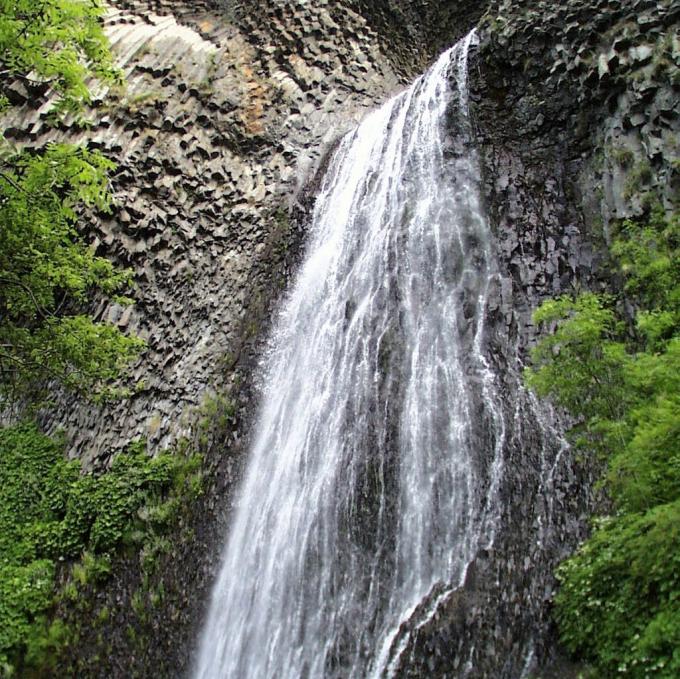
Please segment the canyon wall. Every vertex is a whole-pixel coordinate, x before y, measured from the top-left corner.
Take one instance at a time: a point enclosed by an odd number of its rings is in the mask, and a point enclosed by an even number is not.
[[[180,676],[186,671],[228,517],[257,399],[256,368],[273,314],[303,249],[306,219],[325,160],[339,138],[367,112],[404,86],[444,48],[477,24],[481,43],[470,64],[472,104],[483,168],[484,192],[503,274],[491,304],[493,347],[500,363],[521,364],[535,336],[530,314],[545,297],[582,288],[608,286],[604,253],[613,221],[642,214],[655,199],[670,209],[680,188],[677,124],[680,9],[669,0],[592,0],[499,2],[275,0],[257,3],[166,0],[117,0],[107,19],[107,31],[128,83],[123,88],[98,93],[88,131],[67,120],[56,130],[47,127],[44,94],[16,84],[13,102],[26,104],[4,123],[15,143],[40,145],[52,139],[86,140],[119,162],[112,181],[117,203],[112,215],[87,215],[84,229],[97,251],[134,270],[136,306],[95,305],[95,314],[147,339],[148,348],[129,380],[134,395],[118,404],[94,405],[68,397],[42,418],[48,429],[66,428],[70,454],[100,467],[129,442],[144,437],[153,453],[187,439],[205,453],[207,482],[204,496],[186,512],[185,531],[161,562],[152,586],[164,585],[164,602],[137,615],[129,603],[142,586],[135,556],[124,556],[107,588],[91,592],[93,611],[106,607],[116,612],[98,629],[84,629],[74,655],[83,661],[81,676]],[[476,677],[492,676],[500,658],[508,656],[507,677],[549,662],[555,650],[549,620],[552,569],[584,533],[590,501],[590,467],[561,462],[550,512],[559,518],[541,545],[513,526],[539,522],[546,499],[539,494],[537,439],[514,443],[503,492],[507,538],[497,553],[480,555],[462,591],[447,599],[428,625],[413,629],[402,669],[403,676],[448,676],[457,654],[474,657]],[[523,626],[541,630],[534,659],[513,657]],[[225,405],[222,420],[200,429],[216,398]],[[125,630],[136,629],[134,644]]]
[[[67,398],[43,419],[52,427],[66,428],[72,454],[92,463],[105,463],[114,451],[143,436],[151,451],[160,450],[191,434],[197,408],[215,392],[230,387],[245,344],[263,334],[273,301],[285,285],[290,253],[299,239],[302,187],[310,181],[324,152],[368,110],[394,92],[409,75],[397,71],[384,56],[378,36],[361,14],[342,4],[273,2],[247,9],[207,3],[155,2],[120,2],[107,16],[107,33],[127,82],[122,88],[100,92],[95,101],[91,128],[79,130],[74,120],[66,120],[57,131],[48,127],[45,115],[50,103],[16,83],[13,100],[27,104],[4,120],[8,137],[17,143],[41,145],[53,139],[86,140],[119,164],[112,181],[117,206],[111,215],[91,215],[86,230],[97,252],[134,271],[136,305],[128,308],[101,303],[93,314],[145,339],[149,346],[128,380],[134,394],[123,402],[98,406]]]
[[[642,217],[656,201],[669,211],[676,209],[680,187],[678,128],[680,45],[677,32],[679,9],[670,2],[573,0],[569,2],[500,2],[491,6],[477,28],[482,42],[469,70],[490,221],[496,233],[503,276],[491,307],[493,354],[508,365],[524,362],[537,334],[530,315],[544,299],[587,289],[608,290],[617,285],[607,267],[607,243],[618,220]],[[554,583],[542,576],[569,554],[584,530],[592,502],[593,463],[578,457],[553,467],[550,493],[541,484],[540,440],[528,428],[518,446],[508,448],[503,489],[503,535],[494,552],[481,554],[471,569],[464,587],[442,601],[432,621],[420,626],[417,611],[410,625],[410,645],[400,669],[403,676],[448,677],[459,660],[472,657],[471,677],[568,676],[578,673],[556,654],[548,616]],[[525,637],[542,626],[543,632],[535,638],[534,657],[518,658],[517,651]],[[531,531],[531,522],[549,529]],[[516,356],[506,355],[515,346]]]

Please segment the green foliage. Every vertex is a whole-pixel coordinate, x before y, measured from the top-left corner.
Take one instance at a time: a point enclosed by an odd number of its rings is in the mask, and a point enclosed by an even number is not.
[[[8,84],[13,76],[34,85],[42,83],[49,85],[57,94],[55,113],[78,113],[84,104],[92,100],[88,80],[93,77],[106,81],[120,81],[120,73],[115,69],[101,22],[105,4],[99,0],[0,0],[0,82]],[[0,85],[0,97],[4,91]]]
[[[48,379],[58,379],[68,387],[91,393],[104,383],[116,377],[121,367],[137,354],[142,345],[138,339],[126,337],[115,327],[104,323],[95,323],[91,317],[76,312],[89,293],[96,291],[111,295],[129,284],[129,273],[115,270],[109,261],[97,256],[79,240],[75,225],[77,206],[84,205],[105,209],[108,204],[106,171],[112,168],[111,163],[99,155],[72,146],[52,145],[41,155],[26,153],[20,155],[0,176],[0,373],[4,394],[32,390]]]
[[[640,162],[631,169],[628,175],[624,189],[624,198],[628,199],[641,192],[642,188],[648,184],[653,179],[653,170],[646,160]]]
[[[127,543],[135,542],[157,546],[162,537],[174,524],[180,506],[198,492],[196,479],[200,473],[200,459],[164,454],[152,459],[147,456],[141,444],[117,456],[107,473],[82,474],[79,463],[64,459],[63,442],[41,435],[33,424],[0,429],[0,669],[0,676],[11,675],[11,668],[49,668],[62,644],[68,642],[68,631],[57,621],[51,620],[51,610],[57,600],[77,601],[81,588],[106,579],[111,571],[111,557]],[[57,587],[58,564],[73,563],[68,579],[60,578],[61,588]]]
[[[574,428],[576,442],[598,452],[606,463],[605,485],[618,512],[598,523],[591,537],[576,555],[562,565],[558,574],[563,587],[556,599],[556,615],[563,641],[573,651],[594,665],[600,676],[675,677],[680,675],[680,264],[680,219],[677,214],[668,218],[657,207],[645,223],[624,222],[616,235],[611,251],[623,277],[622,299],[587,293],[573,299],[562,298],[545,303],[535,314],[536,322],[554,324],[554,331],[539,342],[532,355],[533,367],[527,371],[527,383],[541,395],[548,396],[579,419],[580,424]],[[622,312],[631,306],[635,309],[633,320]]]
[[[534,322],[540,324],[557,324],[555,331],[539,342],[532,354],[533,369],[527,373],[527,384],[541,396],[552,395],[559,404],[580,417],[595,411],[614,418],[620,411],[621,388],[623,379],[622,363],[627,359],[622,343],[612,340],[620,331],[620,324],[612,307],[612,299],[587,293],[575,299],[564,297],[546,302],[534,313]]]
[[[611,152],[613,158],[620,166],[624,168],[628,168],[632,166],[635,160],[635,155],[631,149],[627,148],[614,148]]]
[[[676,214],[667,219],[658,205],[651,213],[648,222],[642,225],[629,220],[624,221],[612,245],[612,251],[619,263],[621,270],[625,277],[625,290],[628,296],[643,311],[643,315],[664,313],[669,315],[670,324],[667,329],[667,337],[680,320],[680,260],[678,256],[680,245],[680,215]]]
[[[672,503],[660,505],[647,512],[630,514],[601,522],[591,538],[574,557],[559,567],[558,576],[562,584],[555,601],[558,622],[563,640],[569,648],[596,664],[602,676],[651,677],[674,679],[680,676],[680,530],[680,499]]]
[[[110,206],[107,175],[114,165],[97,152],[65,144],[53,144],[39,151],[5,154],[0,161],[0,397],[6,407],[17,401],[40,400],[42,388],[51,380],[82,393],[105,396],[113,393],[110,386],[122,367],[138,354],[143,344],[137,339],[124,336],[114,325],[96,322],[82,310],[93,294],[112,296],[118,301],[129,304],[129,299],[115,296],[131,284],[129,272],[116,271],[110,262],[96,255],[81,239],[77,230],[78,216],[84,208],[105,212]],[[104,4],[95,0],[0,0],[0,99],[14,78],[47,83],[53,88],[54,115],[79,112],[90,99],[89,78],[111,81],[118,79],[100,21]]]

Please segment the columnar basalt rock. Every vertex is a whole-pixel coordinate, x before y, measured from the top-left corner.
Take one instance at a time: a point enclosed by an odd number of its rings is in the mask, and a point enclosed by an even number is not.
[[[678,101],[680,50],[677,32],[680,9],[672,1],[632,0],[620,3],[590,0],[575,0],[565,3],[501,3],[487,14],[480,25],[484,38],[480,56],[487,74],[483,95],[486,108],[494,109],[494,100],[511,114],[493,128],[495,139],[539,154],[547,149],[561,149],[554,165],[565,169],[567,183],[576,172],[581,174],[575,194],[567,197],[577,210],[596,205],[606,231],[609,221],[640,215],[645,207],[644,194],[653,195],[669,209],[678,199],[678,120],[673,113]],[[593,214],[586,214],[585,222],[593,222]]]
[[[523,361],[538,332],[531,324],[531,313],[546,298],[585,289],[609,289],[612,285],[606,264],[606,244],[614,221],[642,215],[657,200],[668,210],[678,210],[678,118],[670,112],[679,106],[680,49],[677,40],[678,9],[670,2],[605,2],[574,0],[564,3],[540,2],[502,2],[492,5],[478,27],[481,43],[470,72],[489,216],[497,237],[502,275],[495,300],[490,303],[494,327],[494,353],[500,361]],[[547,667],[554,659],[554,643],[550,635],[549,604],[555,582],[545,577],[575,545],[587,523],[593,469],[580,463],[557,473],[549,499],[540,492],[536,475],[541,463],[536,457],[537,442],[528,437],[519,447],[509,449],[504,485],[503,520],[506,531],[493,552],[481,554],[471,567],[463,588],[438,602],[434,614],[427,608],[440,597],[437,590],[403,627],[411,639],[400,665],[400,675],[412,677],[517,677],[541,667],[540,676],[577,676],[559,658],[559,670]],[[555,521],[536,543],[527,529],[531,521],[545,521],[545,502],[551,503]],[[523,658],[516,656],[525,629],[538,629],[533,655]],[[504,354],[515,338],[518,354],[512,358]]]
[[[152,451],[162,449],[191,433],[195,410],[210,393],[225,388],[234,377],[223,368],[237,365],[245,343],[262,336],[273,301],[283,286],[301,229],[293,217],[298,188],[311,175],[324,150],[365,112],[400,86],[401,79],[383,56],[376,35],[357,12],[336,3],[264,3],[248,14],[237,7],[223,16],[218,5],[165,2],[125,2],[109,12],[106,29],[126,79],[125,87],[99,93],[92,113],[93,127],[83,132],[69,119],[55,132],[43,122],[50,101],[36,100],[17,83],[14,98],[27,104],[5,121],[7,136],[21,144],[39,145],[58,138],[87,142],[115,159],[119,166],[112,180],[117,206],[111,216],[93,215],[87,233],[97,251],[134,270],[137,304],[129,309],[101,303],[94,314],[142,337],[149,347],[130,377],[134,395],[121,403],[96,407],[66,398],[62,407],[45,414],[46,423],[66,428],[73,455],[98,463],[133,439],[145,437]]]
[[[131,309],[98,302],[93,313],[147,339],[148,348],[129,380],[135,394],[123,402],[96,406],[67,396],[42,418],[48,429],[66,428],[70,453],[93,467],[106,465],[114,453],[136,438],[146,438],[151,452],[164,449],[184,437],[197,441],[202,404],[215,392],[226,392],[238,409],[227,425],[208,431],[210,481],[204,497],[191,509],[169,555],[163,557],[151,584],[165,592],[163,604],[145,613],[145,624],[130,608],[134,596],[148,599],[135,556],[121,558],[106,589],[88,593],[93,609],[113,611],[103,630],[78,623],[78,612],[67,621],[80,627],[80,640],[67,662],[77,663],[80,676],[176,676],[187,668],[198,619],[211,578],[247,439],[247,425],[254,408],[251,393],[253,368],[273,310],[297,258],[304,237],[304,215],[313,196],[316,175],[333,144],[369,110],[403,87],[439,49],[410,39],[409,27],[389,14],[390,36],[383,34],[375,13],[380,3],[271,1],[260,3],[165,0],[115,0],[105,25],[126,80],[125,87],[98,92],[87,131],[68,118],[56,130],[47,124],[47,93],[14,84],[13,101],[25,106],[8,114],[3,123],[9,139],[22,146],[40,146],[52,140],[86,141],[119,163],[112,182],[117,204],[112,215],[85,215],[82,231],[99,253],[134,271],[136,303]],[[129,627],[138,629],[138,643],[130,653]]]

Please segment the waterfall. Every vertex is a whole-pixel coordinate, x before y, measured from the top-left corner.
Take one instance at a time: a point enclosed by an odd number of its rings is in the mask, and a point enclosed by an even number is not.
[[[490,363],[485,322],[489,290],[499,276],[479,190],[479,164],[474,148],[468,111],[467,60],[474,32],[446,53],[412,87],[369,115],[359,127],[343,139],[330,164],[314,207],[307,255],[275,328],[267,361],[264,394],[248,466],[200,644],[195,676],[200,679],[292,679],[326,677],[378,677],[389,675],[400,652],[399,627],[433,591],[443,596],[460,585],[474,556],[493,542],[498,522],[498,492],[507,433],[497,376]]]

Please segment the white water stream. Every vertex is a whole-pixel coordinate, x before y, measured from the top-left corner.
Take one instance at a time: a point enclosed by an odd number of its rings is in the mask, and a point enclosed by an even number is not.
[[[471,139],[466,80],[472,34],[441,57],[412,87],[373,113],[339,144],[316,202],[307,256],[275,329],[265,380],[267,384],[247,471],[200,644],[196,679],[315,679],[321,677],[379,677],[389,673],[399,651],[398,627],[437,585],[448,591],[461,583],[468,565],[479,549],[492,543],[497,517],[496,495],[503,465],[505,428],[496,380],[484,353],[487,294],[497,272],[488,226],[480,203],[478,162]]]

